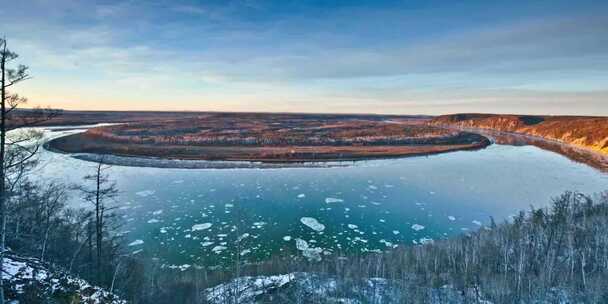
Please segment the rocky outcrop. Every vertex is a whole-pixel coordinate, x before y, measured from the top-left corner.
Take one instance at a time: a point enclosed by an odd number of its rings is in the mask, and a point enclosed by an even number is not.
[[[60,270],[50,270],[47,265],[34,258],[27,258],[9,253],[5,253],[3,268],[2,278],[4,282],[5,294],[10,303],[76,303],[99,304],[126,304],[126,301],[98,286],[94,286],[83,280],[70,275]]]
[[[483,114],[452,114],[448,115],[439,116],[431,120],[429,124],[437,126],[449,126],[468,129],[472,128],[483,129],[514,133],[543,138],[549,140],[557,141],[603,154],[608,156],[608,117],[568,116],[550,116]]]

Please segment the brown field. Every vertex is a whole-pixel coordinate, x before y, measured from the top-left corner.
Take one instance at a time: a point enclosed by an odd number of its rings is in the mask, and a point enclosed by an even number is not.
[[[112,126],[94,128],[82,133],[53,140],[47,145],[52,149],[68,152],[84,152],[133,156],[147,156],[182,159],[274,161],[282,162],[342,160],[431,154],[458,150],[483,148],[489,144],[488,140],[480,135],[426,125],[427,119],[418,117],[398,116],[351,115],[286,114],[250,113],[192,113],[177,119],[148,119]]]

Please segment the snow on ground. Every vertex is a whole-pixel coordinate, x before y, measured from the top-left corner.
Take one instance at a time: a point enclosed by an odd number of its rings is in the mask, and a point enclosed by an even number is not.
[[[23,291],[23,287],[36,281],[38,290],[44,289],[48,295],[56,293],[61,294],[79,294],[80,303],[100,304],[104,303],[111,304],[127,304],[116,296],[99,287],[90,285],[89,283],[81,279],[66,274],[60,270],[54,271],[49,271],[47,267],[37,259],[20,257],[12,254],[5,253],[2,278],[7,289],[8,303],[18,303],[19,296]]]
[[[254,303],[256,298],[257,297],[272,290],[280,288],[293,280],[295,276],[292,274],[285,274],[285,275],[249,277],[240,277],[228,283],[219,285],[205,290],[206,298],[207,302],[212,304],[229,303]]]
[[[315,218],[309,217],[302,217],[300,220],[302,224],[303,224],[317,232],[323,231],[325,229],[325,225],[322,224],[318,222]]]
[[[404,292],[402,283],[384,278],[357,278],[342,280],[333,276],[314,273],[295,272],[293,273],[265,276],[243,276],[203,291],[203,296],[207,303],[212,304],[238,303],[243,304],[266,303],[305,303],[334,304],[359,304],[368,303],[387,304],[408,303],[412,302],[412,295]],[[491,304],[476,288],[471,287],[464,292],[448,284],[437,288],[422,287],[419,291],[426,296],[426,303],[433,304],[451,303],[456,304],[472,303]],[[552,297],[557,301],[540,301],[534,303],[569,303],[568,296],[563,294]]]
[[[209,304],[230,303],[250,304],[259,303],[298,303],[302,301],[306,303],[321,303],[325,304],[332,303],[353,304],[372,303],[387,304],[407,302],[407,295],[401,293],[401,289],[396,285],[390,284],[390,281],[382,278],[369,278],[352,281],[348,280],[342,281],[330,276],[308,273],[292,273],[271,276],[241,277],[215,287],[206,289],[204,295]],[[441,302],[430,302],[436,304]],[[453,302],[460,304],[461,302]]]

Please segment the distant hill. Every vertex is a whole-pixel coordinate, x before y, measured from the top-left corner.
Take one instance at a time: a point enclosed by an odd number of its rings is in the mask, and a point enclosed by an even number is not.
[[[433,125],[450,126],[462,128],[474,128],[487,129],[505,132],[518,133],[557,141],[608,155],[608,117],[570,116],[554,116],[520,115],[482,114],[454,114],[439,116],[432,119],[429,123]]]

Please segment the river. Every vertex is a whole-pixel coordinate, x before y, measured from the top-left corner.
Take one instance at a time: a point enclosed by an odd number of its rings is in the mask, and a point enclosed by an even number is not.
[[[422,157],[361,161],[340,166],[284,168],[194,169],[113,166],[106,171],[121,191],[115,202],[122,226],[119,231],[125,238],[126,249],[131,255],[157,258],[167,267],[212,266],[231,263],[237,255],[241,261],[254,261],[267,258],[274,254],[303,255],[311,259],[321,259],[328,255],[384,250],[402,244],[418,244],[449,237],[479,228],[489,223],[491,216],[499,223],[521,210],[547,206],[552,198],[568,190],[594,194],[608,189],[608,174],[553,152],[533,146],[494,144],[484,149],[475,151],[462,151]],[[94,163],[42,149],[38,156],[40,162],[32,176],[47,181],[51,180],[71,184],[81,183],[84,175],[94,173]],[[73,191],[69,202],[74,207],[91,208]],[[75,131],[63,130],[52,132],[43,128],[46,138],[64,135]]]

